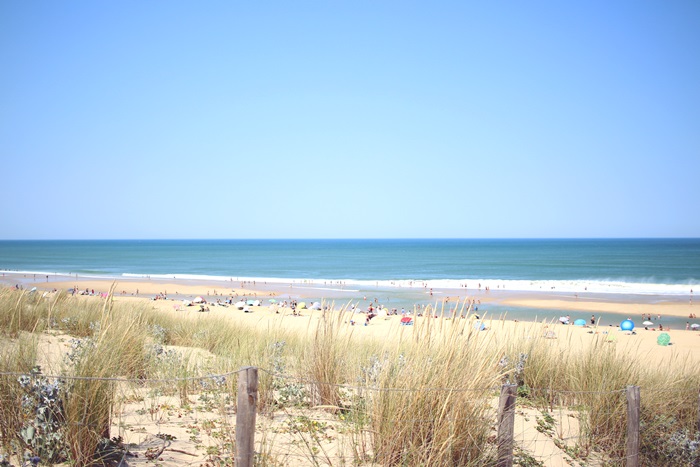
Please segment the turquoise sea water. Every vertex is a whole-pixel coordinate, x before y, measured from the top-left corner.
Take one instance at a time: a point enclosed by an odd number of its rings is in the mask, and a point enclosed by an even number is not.
[[[545,292],[586,298],[605,293],[608,301],[625,300],[632,294],[639,300],[650,302],[689,296],[691,288],[700,291],[700,239],[500,239],[496,240],[458,239],[394,240],[98,240],[76,241],[0,241],[0,271],[104,277],[121,279],[137,278],[221,281],[222,285],[231,281],[254,280],[264,282],[295,283],[290,293],[317,294],[317,298],[343,300],[378,296],[386,306],[397,307],[432,304],[444,295],[479,297],[486,289],[513,292]],[[496,316],[507,312],[509,317],[520,319],[555,318],[560,314],[555,310],[519,309],[507,308],[496,303],[490,303],[488,312]],[[685,318],[668,318],[665,322],[678,328],[685,325]],[[617,322],[622,317],[612,315],[607,322]],[[427,294],[430,288],[435,288],[435,296]],[[573,316],[588,318],[586,313]]]
[[[510,240],[436,239],[402,240],[111,240],[63,241],[0,241],[0,270],[40,273],[58,273],[118,277],[138,276],[218,279],[247,278],[275,281],[342,281],[347,284],[404,285],[411,281],[427,281],[432,287],[476,287],[480,284],[512,290],[543,290],[630,293],[687,294],[691,288],[700,286],[700,239],[612,239]]]

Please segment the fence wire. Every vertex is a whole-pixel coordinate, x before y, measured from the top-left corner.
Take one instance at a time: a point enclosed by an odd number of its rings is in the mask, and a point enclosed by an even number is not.
[[[0,372],[0,448],[5,459],[19,466],[30,456],[38,456],[44,464],[89,456],[137,465],[234,466],[235,452],[237,377],[241,369],[213,374],[177,376],[182,369],[175,367],[151,378],[92,377],[9,371]],[[256,465],[272,466],[337,465],[494,465],[498,448],[499,414],[499,388],[386,388],[360,384],[332,384],[281,374],[260,367],[261,384],[259,389],[255,433]],[[528,388],[529,393],[516,400],[513,439],[514,465],[573,466],[620,466],[626,463],[627,402],[624,388],[608,391],[557,391],[546,388]],[[698,390],[674,391],[674,398],[663,387],[642,389],[641,448],[639,455],[643,465],[681,465],[698,460]],[[329,404],[327,390],[331,389],[335,398]]]

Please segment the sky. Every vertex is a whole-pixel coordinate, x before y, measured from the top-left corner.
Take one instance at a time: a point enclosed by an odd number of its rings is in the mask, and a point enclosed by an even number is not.
[[[0,1],[0,156],[1,170],[0,239],[337,238],[441,238],[700,237],[700,1],[475,2],[347,1],[282,2],[186,1],[45,1]]]

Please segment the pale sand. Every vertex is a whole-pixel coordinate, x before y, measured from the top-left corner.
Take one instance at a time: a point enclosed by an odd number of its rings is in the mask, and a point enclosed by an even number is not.
[[[140,279],[136,280],[121,280],[115,284],[114,295],[116,301],[145,300],[164,312],[174,313],[186,319],[208,319],[215,316],[222,316],[265,327],[280,326],[286,329],[295,329],[302,333],[311,333],[321,313],[304,310],[301,317],[291,316],[291,309],[281,309],[278,315],[267,306],[253,307],[254,313],[244,313],[233,307],[212,306],[217,299],[223,301],[230,297],[235,301],[244,297],[248,299],[257,298],[267,305],[270,298],[286,299],[291,289],[283,284],[254,286],[246,283],[243,288],[239,282],[225,283],[212,283],[189,281],[160,281]],[[672,359],[676,360],[688,357],[700,362],[700,332],[682,329],[664,330],[670,334],[672,345],[665,347],[657,345],[658,331],[646,330],[638,325],[633,334],[623,332],[616,326],[585,327],[565,326],[555,322],[541,323],[516,322],[512,320],[492,320],[485,316],[490,331],[527,339],[541,336],[545,331],[554,331],[557,336],[552,345],[561,345],[567,348],[584,347],[611,333],[616,340],[616,347],[627,354],[635,354],[641,361],[658,363]],[[593,314],[605,312],[625,313],[638,322],[641,314],[652,314],[652,322],[657,315],[685,317],[698,310],[698,306],[680,298],[649,303],[644,296],[638,302],[626,295],[624,303],[619,297],[611,296],[610,301],[604,301],[598,296],[594,298],[580,298],[542,293],[525,294],[521,293],[500,294],[494,291],[478,296],[482,302],[496,301],[507,306],[577,311],[585,311]],[[5,273],[0,279],[0,284],[10,285],[22,281],[25,288],[36,287],[41,290],[65,290],[77,286],[79,290],[94,289],[96,294],[108,292],[114,280],[108,279],[63,278],[59,280],[51,276],[48,282],[34,282],[21,275]],[[411,331],[411,327],[399,326],[400,316],[374,318],[368,326],[364,326],[365,315],[357,313],[355,321],[359,324],[351,328],[355,334],[385,340]],[[198,313],[198,307],[184,307],[181,298],[190,298],[202,295],[209,303],[209,313]],[[178,296],[178,300],[151,300],[156,294],[167,293],[169,297]],[[293,289],[294,295],[305,301],[303,290]],[[347,302],[335,303],[336,309],[345,306]],[[354,303],[366,306],[360,297]],[[453,291],[445,291],[445,295],[458,295]]]
[[[292,316],[290,308],[277,308],[269,305],[268,299],[273,296],[286,297],[289,291],[284,288],[241,288],[238,282],[235,288],[225,288],[220,284],[166,281],[132,280],[116,283],[114,301],[151,306],[155,309],[192,322],[224,318],[262,329],[278,329],[312,337],[321,316],[321,311],[301,310],[302,316]],[[637,328],[636,334],[621,331],[616,326],[580,327],[562,325],[556,322],[535,322],[491,319],[487,316],[483,319],[489,328],[474,335],[486,345],[505,342],[526,344],[535,338],[572,355],[593,345],[607,345],[620,354],[637,360],[640,365],[658,367],[687,364],[696,365],[700,360],[700,332],[675,329],[670,332],[672,346],[661,346],[656,343],[660,332]],[[148,408],[144,403],[123,407],[123,420],[141,431],[125,431],[126,441],[138,444],[131,450],[139,453],[139,458],[129,460],[130,465],[150,465],[145,456],[146,449],[162,446],[162,441],[154,437],[154,433],[164,432],[176,436],[177,440],[160,457],[164,466],[201,465],[208,457],[190,441],[191,435],[187,427],[214,415],[210,414],[181,415],[178,411],[178,400],[160,400],[158,407],[172,407],[160,411],[157,423],[145,416],[138,416],[139,411]],[[642,313],[686,316],[697,308],[680,300],[670,300],[656,304],[585,299],[542,294],[506,296],[493,293],[489,296],[481,296],[480,301],[498,300],[505,305],[598,313],[607,312],[626,313],[637,318]],[[448,328],[454,321],[442,318],[416,318],[415,326],[400,326],[400,316],[377,317],[364,327],[365,315],[358,313],[343,318],[341,332],[352,333],[353,341],[360,344],[364,338],[384,341],[408,337],[425,325]],[[548,466],[568,465],[563,452],[525,422],[529,419],[535,420],[537,413],[519,415],[517,426],[525,430],[519,436],[534,446],[527,449],[548,459]],[[234,297],[259,298],[268,306],[252,307],[252,313],[245,313],[232,306],[224,307],[209,303],[209,312],[199,312],[199,307],[185,307],[182,300],[152,300],[155,294],[166,293],[183,297],[203,296],[212,301]],[[80,279],[31,283],[23,282],[25,288],[36,287],[41,290],[66,290],[77,285],[80,290],[94,289],[96,293],[109,291],[112,280]],[[67,351],[67,336],[46,336],[44,350],[56,358]],[[293,444],[280,438],[274,441],[291,453]],[[4,276],[5,285],[12,285],[17,278]],[[464,321],[466,331],[474,329],[472,321]],[[295,465],[310,464],[295,457]],[[103,300],[98,297],[85,296],[85,300]],[[354,316],[358,324],[351,327],[349,322]],[[302,293],[294,292],[303,299]]]
[[[551,321],[537,323],[533,322],[493,319],[486,316],[483,321],[488,329],[478,334],[485,341],[519,340],[526,341],[554,333],[555,338],[545,340],[553,346],[558,346],[563,350],[582,350],[601,341],[614,346],[621,355],[632,356],[644,365],[651,363],[656,364],[682,363],[687,357],[700,364],[700,332],[675,329],[667,332],[671,338],[671,346],[661,346],[656,343],[660,332],[637,328],[633,334],[612,326],[579,327]],[[209,312],[198,312],[198,307],[182,307],[177,301],[150,301],[159,310],[196,320],[224,317],[264,329],[278,328],[296,332],[300,335],[313,336],[322,311],[301,310],[301,316],[293,316],[289,308],[279,308],[280,314],[276,314],[270,306],[250,307],[254,312],[245,313],[232,307],[209,306]],[[384,341],[408,336],[427,320],[431,321],[430,325],[437,329],[441,326],[448,326],[451,319],[416,317],[415,326],[403,326],[399,323],[402,316],[376,317],[365,326],[365,315],[361,313],[349,314],[343,322],[346,332],[352,332],[355,338],[366,338]],[[131,297],[117,298],[115,300],[141,300]],[[355,325],[351,326],[349,322],[350,317],[354,317]],[[470,321],[465,329],[470,329],[474,326]]]
[[[554,309],[573,311],[588,311],[594,313],[608,312],[626,314],[635,319],[643,315],[652,315],[652,322],[659,314],[665,316],[688,317],[692,313],[700,313],[700,307],[692,304],[687,300],[664,301],[655,303],[633,302],[606,302],[597,300],[563,299],[556,297],[550,298],[525,298],[504,300],[502,304],[519,307]]]
[[[210,301],[232,297],[258,298],[262,299],[296,297],[302,300],[309,297],[317,297],[320,292],[333,296],[331,289],[305,287],[301,284],[243,284],[237,281],[227,282],[214,282],[187,280],[111,279],[59,276],[49,276],[49,280],[45,282],[44,277],[18,274],[5,272],[0,278],[0,283],[9,286],[20,284],[26,288],[36,287],[41,290],[66,290],[76,287],[81,291],[107,292],[114,282],[114,296],[126,295],[152,298],[164,292],[170,298],[184,298],[201,296]],[[483,303],[496,303],[505,306],[599,313],[606,312],[625,314],[636,320],[641,314],[655,316],[659,315],[686,318],[700,311],[700,306],[691,302],[688,297],[678,297],[599,295],[577,296],[543,292],[511,292],[492,290],[488,292],[473,290],[436,290],[433,298],[437,303],[447,298],[452,302],[466,295]],[[362,302],[362,297],[357,296],[357,303]]]

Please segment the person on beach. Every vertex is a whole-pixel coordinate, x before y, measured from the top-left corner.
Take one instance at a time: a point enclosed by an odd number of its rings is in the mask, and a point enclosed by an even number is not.
[[[593,327],[595,324],[595,315],[592,315],[591,318],[590,322]]]

